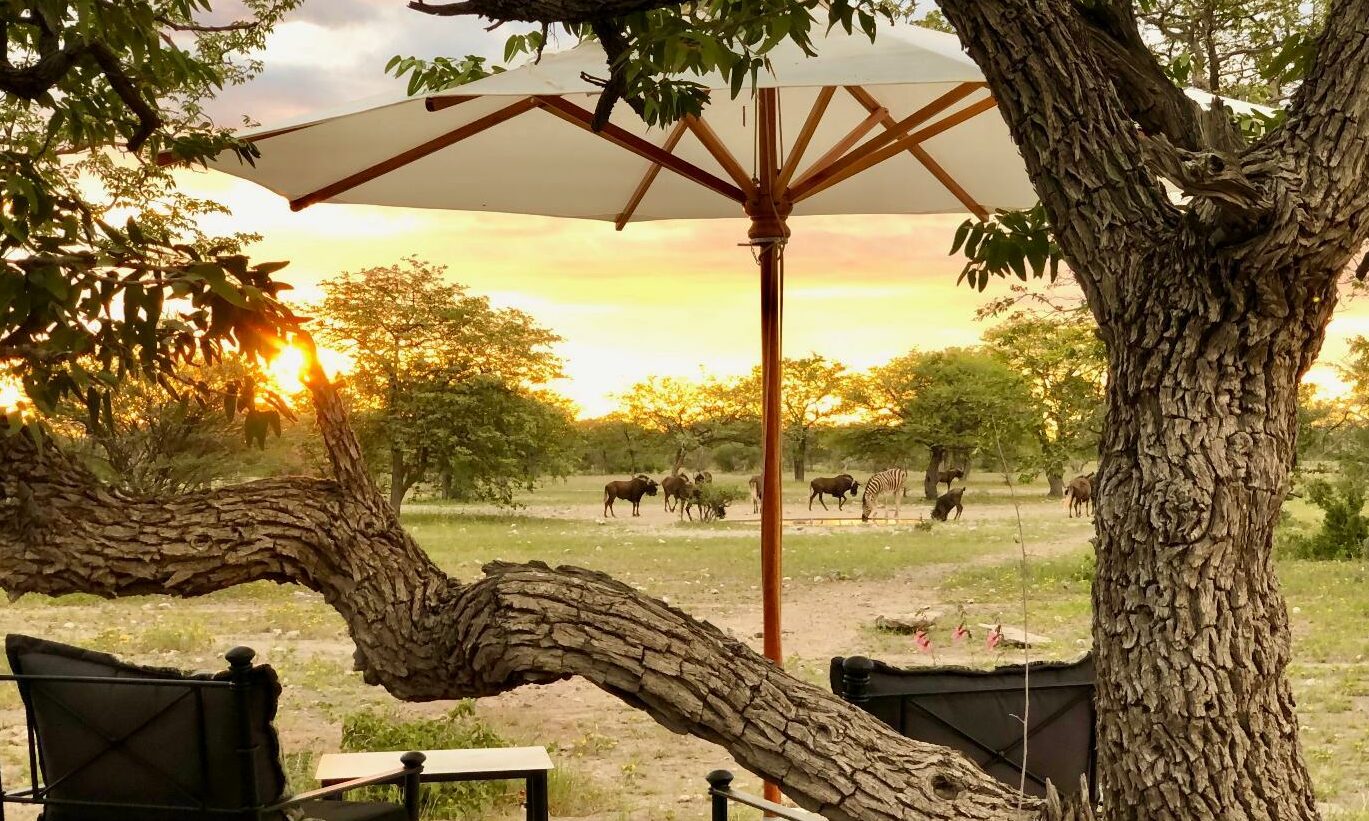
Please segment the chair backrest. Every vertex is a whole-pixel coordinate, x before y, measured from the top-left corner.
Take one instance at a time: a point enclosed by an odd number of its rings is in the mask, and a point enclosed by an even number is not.
[[[240,647],[228,654],[233,669],[213,675],[188,675],[179,671],[130,665],[108,655],[26,636],[10,635],[5,639],[9,663],[23,700],[29,726],[30,767],[35,786],[33,800],[44,805],[44,821],[179,821],[183,819],[270,818],[258,809],[281,798],[286,786],[273,725],[280,689],[275,672],[268,666],[251,666],[252,651]]]
[[[862,657],[833,658],[830,670],[831,686],[836,694],[870,712],[907,737],[960,750],[991,775],[1015,786],[1022,778],[1024,665],[1003,666],[987,671],[956,667],[898,668]],[[1074,663],[1039,662],[1029,665],[1026,788],[1029,793],[1043,796],[1048,778],[1064,796],[1077,793],[1080,775],[1086,775],[1096,797],[1096,753],[1093,656],[1089,655]]]

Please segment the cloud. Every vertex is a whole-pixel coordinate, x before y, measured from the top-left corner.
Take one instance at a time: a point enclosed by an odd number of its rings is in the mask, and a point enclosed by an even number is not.
[[[262,124],[382,93],[404,94],[404,82],[384,73],[385,63],[395,55],[464,57],[469,54],[495,59],[502,55],[503,42],[512,31],[487,32],[479,20],[460,18],[436,18],[415,12],[392,0],[313,0],[289,16],[269,35],[265,49],[252,56],[263,61],[264,71],[249,84],[225,90],[208,108],[219,123],[236,124],[244,113]],[[236,19],[230,11],[223,11],[224,19]]]

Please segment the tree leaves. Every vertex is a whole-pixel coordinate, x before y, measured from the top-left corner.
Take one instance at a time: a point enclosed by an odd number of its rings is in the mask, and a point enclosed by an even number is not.
[[[950,254],[963,253],[967,260],[958,280],[983,292],[991,277],[1004,278],[1012,276],[1022,281],[1047,276],[1054,282],[1058,272],[1060,252],[1054,241],[1044,208],[1039,204],[1025,211],[1000,211],[986,220],[967,220],[956,230]]]
[[[298,321],[275,297],[284,286],[271,278],[283,263],[253,266],[236,251],[247,237],[206,237],[195,226],[196,215],[224,210],[220,205],[180,195],[157,157],[195,163],[228,150],[249,161],[256,152],[207,120],[200,104],[224,85],[246,79],[255,69],[241,54],[261,47],[271,26],[300,0],[252,0],[243,6],[250,19],[208,31],[196,19],[210,10],[207,0],[50,1],[20,0],[0,8],[6,50],[17,69],[6,81],[44,83],[43,93],[7,96],[0,103],[8,128],[0,163],[0,371],[16,375],[39,413],[51,413],[68,394],[81,404],[93,427],[111,420],[109,390],[130,374],[170,385],[177,368],[197,360],[214,360],[230,347],[251,356],[271,351],[273,341],[292,332]],[[40,79],[36,60],[56,47],[82,55]],[[111,150],[143,137],[149,146],[136,154],[116,156]],[[158,127],[146,133],[150,115]]]

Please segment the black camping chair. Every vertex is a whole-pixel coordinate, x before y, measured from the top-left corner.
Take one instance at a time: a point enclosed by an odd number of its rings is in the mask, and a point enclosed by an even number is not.
[[[290,797],[280,761],[278,740],[272,724],[281,690],[273,668],[251,664],[255,652],[242,646],[226,653],[229,670],[211,675],[188,675],[179,671],[128,665],[112,656],[26,636],[10,635],[5,639],[11,674],[0,679],[17,683],[27,718],[29,787],[7,791],[0,784],[0,821],[6,803],[40,805],[42,821],[237,821],[283,821],[302,818],[330,821],[417,821],[423,754],[412,752],[399,757],[394,771]],[[403,804],[337,800],[345,791],[383,783],[403,785]]]
[[[833,692],[878,717],[906,737],[961,750],[988,773],[1011,785],[1018,785],[1022,772],[1024,666],[1004,666],[988,671],[954,667],[898,668],[862,657],[833,658],[829,672]],[[1091,654],[1074,663],[1040,662],[1030,664],[1027,740],[1026,788],[1029,793],[1044,797],[1048,778],[1062,795],[1076,794],[1081,776],[1087,776],[1092,800],[1097,801],[1094,674]]]

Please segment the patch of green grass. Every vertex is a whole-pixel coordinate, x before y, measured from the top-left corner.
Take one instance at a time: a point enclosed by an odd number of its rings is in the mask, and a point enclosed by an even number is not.
[[[402,752],[410,750],[479,748],[508,746],[508,742],[475,713],[473,701],[461,701],[443,717],[406,720],[391,712],[365,711],[351,714],[343,718],[341,747],[343,751],[389,751]],[[507,807],[517,799],[512,783],[503,781],[471,781],[426,786],[423,792],[423,816],[433,818],[464,818],[483,815],[501,806]]]
[[[141,654],[162,653],[187,653],[204,651],[216,646],[217,640],[213,633],[199,621],[178,621],[171,623],[160,623],[142,630],[127,630],[119,628],[108,628],[96,635],[92,645],[108,652]]]
[[[572,565],[604,571],[655,595],[668,595],[677,603],[751,600],[759,583],[759,529],[751,524],[721,524],[692,528],[686,525],[649,528],[521,516],[485,516],[444,509],[414,507],[404,515],[405,524],[440,566],[455,576],[469,580],[479,576],[483,564],[493,558],[521,562],[540,560],[552,565]],[[963,562],[1000,552],[1012,542],[1016,525],[1001,521],[975,523],[969,520],[923,528],[908,526],[803,527],[785,533],[784,573],[796,584],[856,579],[886,579],[913,568]],[[1026,521],[1028,538],[1042,541],[1058,537],[1059,522],[1041,517]],[[1088,535],[1080,529],[1081,545]]]

